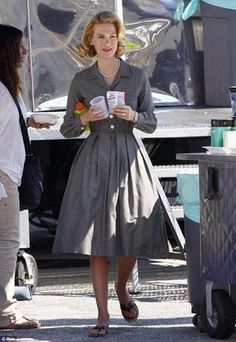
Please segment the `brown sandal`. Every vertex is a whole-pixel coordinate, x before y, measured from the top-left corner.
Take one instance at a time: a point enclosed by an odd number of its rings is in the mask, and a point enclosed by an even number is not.
[[[0,327],[1,330],[6,329],[28,329],[37,328],[41,326],[41,323],[37,320],[25,317],[26,316],[23,316],[14,322],[6,326]]]
[[[103,337],[107,335],[108,330],[108,326],[102,325],[103,326],[96,325],[96,326],[92,328],[88,334],[89,337]]]
[[[137,320],[139,315],[139,310],[133,298],[131,298],[127,306],[120,304],[120,307],[123,318],[129,322],[133,322]],[[127,313],[129,313],[133,315],[131,316],[127,315]]]

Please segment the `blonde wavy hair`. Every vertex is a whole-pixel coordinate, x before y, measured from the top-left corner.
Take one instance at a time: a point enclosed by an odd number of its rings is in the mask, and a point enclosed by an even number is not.
[[[76,46],[77,53],[81,57],[95,57],[97,54],[95,49],[93,45],[90,45],[94,31],[94,26],[98,24],[110,23],[115,26],[118,40],[118,45],[117,50],[115,54],[117,58],[121,57],[125,51],[125,46],[124,41],[125,29],[123,24],[117,15],[113,13],[108,11],[104,11],[94,15],[86,25],[83,32],[81,43]]]

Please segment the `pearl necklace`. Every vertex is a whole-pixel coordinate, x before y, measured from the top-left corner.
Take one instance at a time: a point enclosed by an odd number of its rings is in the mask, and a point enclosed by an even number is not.
[[[98,69],[99,73],[105,77],[109,78],[115,76],[119,69],[120,65],[120,61],[119,59],[117,68],[113,74],[109,75],[106,74],[102,72],[99,68],[98,66]]]

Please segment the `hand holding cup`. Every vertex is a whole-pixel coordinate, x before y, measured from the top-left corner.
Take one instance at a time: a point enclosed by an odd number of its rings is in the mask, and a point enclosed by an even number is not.
[[[94,121],[101,120],[107,118],[109,113],[107,107],[104,96],[100,96],[93,98],[90,102],[90,104],[91,106],[89,112],[91,120],[89,121]]]

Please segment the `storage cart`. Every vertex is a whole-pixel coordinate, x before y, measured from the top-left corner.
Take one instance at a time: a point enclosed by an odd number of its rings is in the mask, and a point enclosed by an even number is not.
[[[198,166],[194,169],[190,170],[187,169],[177,173],[177,196],[176,201],[183,206],[184,214],[184,224],[185,246],[187,269],[187,275],[188,295],[191,306],[192,313],[196,313],[193,319],[193,324],[201,331],[203,331],[201,316],[202,310],[202,306],[204,295],[204,288],[205,284],[201,278],[200,251],[200,210],[199,187],[199,177]]]
[[[188,160],[198,160],[199,166],[200,198],[200,277],[204,284],[205,289],[201,307],[198,313],[198,322],[202,324],[204,329],[209,336],[219,339],[224,339],[230,337],[234,330],[236,321],[236,156],[223,154],[223,149],[221,154],[198,153],[194,154],[177,154],[177,159]]]

